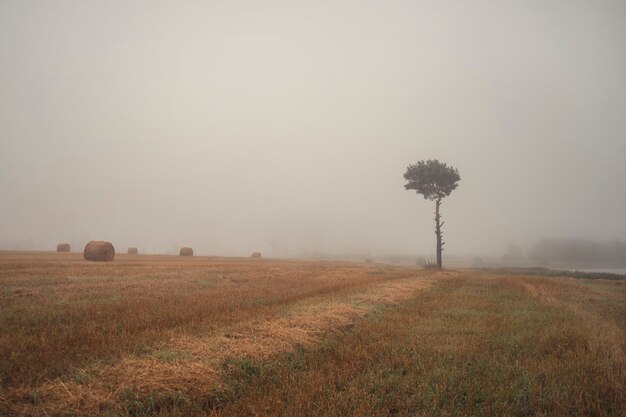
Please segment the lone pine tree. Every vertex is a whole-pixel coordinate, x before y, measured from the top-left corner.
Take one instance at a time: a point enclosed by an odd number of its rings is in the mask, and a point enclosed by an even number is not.
[[[436,250],[438,267],[442,269],[442,252],[444,243],[442,239],[442,227],[444,223],[441,219],[440,207],[442,198],[449,196],[451,192],[457,188],[460,177],[458,170],[436,160],[420,161],[413,165],[409,165],[404,175],[406,182],[405,189],[410,190],[414,190],[428,200],[435,201],[435,232],[437,239]]]

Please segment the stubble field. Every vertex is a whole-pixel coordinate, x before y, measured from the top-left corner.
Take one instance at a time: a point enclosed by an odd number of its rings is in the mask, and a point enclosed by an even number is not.
[[[79,254],[0,252],[0,415],[248,415],[419,416],[494,415],[537,416],[574,415],[619,416],[625,414],[626,282],[494,274],[471,271],[426,271],[408,267],[340,262],[130,255],[117,255],[114,263],[88,263]]]

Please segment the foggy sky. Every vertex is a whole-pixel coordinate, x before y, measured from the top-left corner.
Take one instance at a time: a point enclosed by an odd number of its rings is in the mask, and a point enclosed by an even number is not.
[[[403,188],[403,174],[409,164],[433,157],[459,168],[461,184],[442,204],[447,254],[503,253],[511,240],[523,246],[541,237],[578,237],[594,239],[626,239],[626,2],[622,1],[226,1],[0,1],[0,248],[52,249],[64,240],[80,246],[90,239],[111,240],[120,252],[131,244],[145,251],[172,252],[182,245],[193,246],[197,254],[247,255],[255,249],[274,256],[299,256],[305,251],[422,254],[434,253],[433,203]]]

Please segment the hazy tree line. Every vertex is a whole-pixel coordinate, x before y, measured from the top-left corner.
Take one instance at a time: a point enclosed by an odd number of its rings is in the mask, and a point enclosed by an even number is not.
[[[584,263],[602,263],[626,266],[626,241],[615,240],[608,242],[601,242],[579,239],[543,239],[534,243],[527,252],[527,258],[534,261],[543,262]]]

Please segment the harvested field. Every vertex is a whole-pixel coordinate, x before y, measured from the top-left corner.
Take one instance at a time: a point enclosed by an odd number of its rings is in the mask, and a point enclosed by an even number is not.
[[[624,411],[623,386],[625,370],[626,287],[622,281],[584,280],[502,275],[471,272],[435,271],[359,263],[284,260],[233,258],[116,255],[115,263],[91,263],[76,254],[0,252],[0,356],[9,360],[0,362],[0,413],[20,415],[456,415],[488,414],[544,415],[619,415]]]

